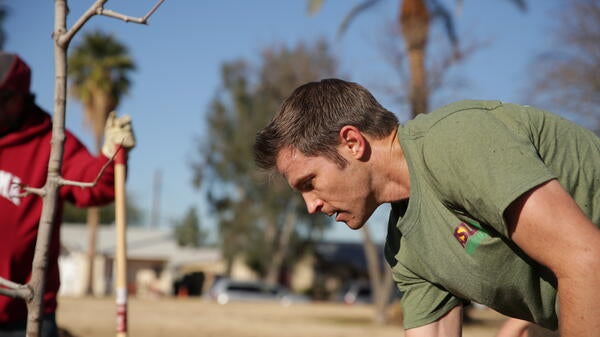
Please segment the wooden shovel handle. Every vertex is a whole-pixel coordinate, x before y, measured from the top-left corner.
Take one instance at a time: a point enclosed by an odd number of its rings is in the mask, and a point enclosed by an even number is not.
[[[126,171],[126,150],[120,146],[116,153],[115,162],[115,212],[116,234],[116,285],[115,289],[117,309],[117,337],[127,337],[127,332],[127,258],[126,235],[126,191],[125,187]]]

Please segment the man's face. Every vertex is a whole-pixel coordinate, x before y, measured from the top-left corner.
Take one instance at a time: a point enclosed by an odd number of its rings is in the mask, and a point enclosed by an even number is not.
[[[344,151],[339,152],[350,162],[343,168],[328,158],[321,156],[306,156],[298,151],[291,147],[285,147],[278,153],[276,164],[277,169],[294,189],[300,192],[306,204],[308,212],[312,214],[319,212],[335,217],[335,221],[344,222],[349,227],[353,229],[361,228],[377,207],[370,190],[369,177],[368,172],[364,166],[354,158],[344,155]]]

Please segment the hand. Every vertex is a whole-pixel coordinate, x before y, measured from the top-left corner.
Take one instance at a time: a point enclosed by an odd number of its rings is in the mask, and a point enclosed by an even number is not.
[[[124,115],[121,117],[116,117],[116,114],[113,110],[108,116],[105,126],[104,141],[102,149],[102,153],[109,158],[113,157],[119,145],[128,150],[132,149],[135,145],[135,139],[132,128],[131,119],[128,115]]]

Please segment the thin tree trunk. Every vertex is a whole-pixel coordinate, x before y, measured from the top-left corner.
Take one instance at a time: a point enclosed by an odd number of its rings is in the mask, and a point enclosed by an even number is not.
[[[225,264],[225,269],[224,273],[226,277],[231,277],[233,269],[233,266],[236,258],[236,254],[234,253],[230,253],[232,254],[224,254]]]
[[[277,229],[275,217],[269,217],[269,219],[266,224],[266,227],[264,231],[263,238],[265,245],[269,245],[269,248],[274,252],[277,248],[277,244],[276,239]],[[271,260],[268,256],[267,259]],[[267,274],[268,276],[268,271]]]
[[[88,240],[87,263],[87,282],[85,294],[89,296],[94,295],[94,268],[96,251],[97,235],[97,230],[99,222],[99,207],[89,207],[87,210],[87,218]]]
[[[296,202],[294,198],[290,203],[285,219],[276,249],[273,255],[272,262],[269,267],[265,281],[270,284],[276,284],[280,273],[283,262],[287,254],[289,243],[297,221]]]
[[[375,310],[374,317],[375,322],[380,325],[387,324],[386,305],[389,299],[391,285],[388,279],[391,279],[388,273],[384,273],[382,281],[382,273],[380,265],[380,261],[375,244],[372,241],[367,227],[363,227],[361,230],[363,239],[363,246],[365,253],[370,281],[373,297]]]
[[[44,187],[45,193],[34,255],[31,277],[29,284],[33,290],[34,297],[27,303],[28,315],[26,333],[27,337],[39,337],[41,325],[40,321],[43,310],[43,296],[45,288],[50,242],[53,230],[56,211],[58,203],[58,191],[60,184],[60,174],[64,149],[64,130],[66,99],[66,64],[67,56],[66,49],[55,43],[54,53],[55,65],[55,85],[53,125],[50,156],[48,166],[48,177]],[[55,32],[66,30],[66,21],[67,9],[65,0],[55,0]]]
[[[425,0],[404,0],[400,7],[399,20],[400,26],[409,60],[410,80],[410,97],[411,113],[413,117],[421,113],[426,113],[428,109],[428,96],[427,79],[425,67],[425,54],[428,37],[429,27],[429,14]]]
[[[55,5],[54,18],[54,30],[52,34],[55,43],[54,50],[55,81],[54,100],[54,113],[52,119],[52,134],[46,183],[43,187],[39,188],[27,186],[23,188],[28,192],[42,197],[42,209],[38,229],[30,279],[26,285],[19,285],[7,280],[0,278],[3,288],[2,294],[13,297],[19,297],[25,300],[28,311],[26,333],[26,337],[36,337],[40,335],[41,329],[41,317],[43,312],[44,296],[46,281],[46,274],[49,258],[49,249],[53,231],[57,225],[56,213],[59,201],[59,186],[66,184],[77,186],[83,186],[75,182],[65,182],[60,175],[64,150],[66,98],[67,86],[67,48],[72,38],[87,21],[91,17],[98,14],[99,10],[106,0],[97,0],[75,24],[71,30],[67,30],[66,23],[68,9],[66,0],[54,0]],[[146,23],[148,18],[152,15],[164,0],[160,0],[143,18],[135,18],[112,12],[109,14],[128,22]]]
[[[428,112],[428,96],[427,79],[425,67],[425,50],[424,49],[415,49],[408,52],[408,57],[411,71],[410,90],[410,94],[411,116],[414,117],[419,114]]]
[[[86,218],[88,233],[88,241],[87,264],[88,269],[87,272],[87,282],[85,294],[89,296],[94,295],[94,268],[96,252],[97,238],[97,233],[100,220],[100,213],[98,207],[89,207],[87,210],[87,218]],[[102,138],[95,134],[96,152],[100,156],[102,145]]]

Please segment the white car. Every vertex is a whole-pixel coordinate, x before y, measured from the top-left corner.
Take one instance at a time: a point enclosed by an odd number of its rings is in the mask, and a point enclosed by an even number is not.
[[[285,287],[278,285],[272,285],[259,281],[237,281],[227,278],[223,278],[216,281],[208,293],[210,298],[220,304],[226,304],[233,301],[252,301],[256,302],[265,301],[277,301],[284,305],[290,305],[296,303],[308,302],[308,297],[292,293]]]

